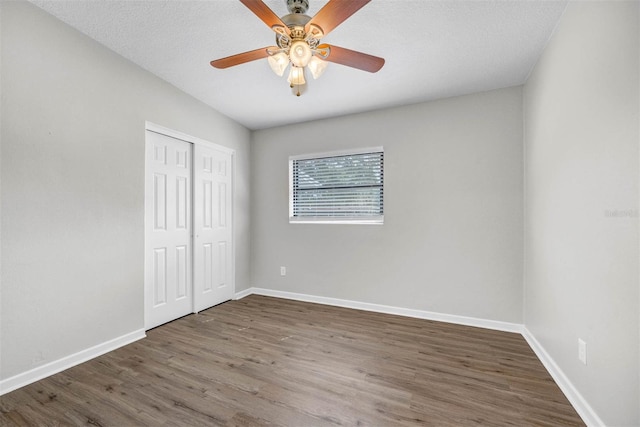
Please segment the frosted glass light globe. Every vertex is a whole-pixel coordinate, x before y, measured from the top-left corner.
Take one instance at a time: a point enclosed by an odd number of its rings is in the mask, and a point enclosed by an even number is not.
[[[293,42],[290,48],[289,56],[291,61],[294,66],[299,67],[305,67],[308,63],[311,58],[312,54],[311,50],[309,46],[304,40],[298,40]]]

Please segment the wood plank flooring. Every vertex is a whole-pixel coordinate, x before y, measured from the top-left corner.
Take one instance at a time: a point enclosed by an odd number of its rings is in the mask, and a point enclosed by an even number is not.
[[[577,426],[583,423],[521,335],[422,320],[252,295],[238,301],[231,301],[195,315],[191,315],[149,331],[147,338],[0,397],[0,426],[26,425],[33,426],[83,425],[104,426],[251,426],[266,425],[301,426],[368,425],[372,426],[409,425],[448,426],[490,425],[495,426]]]

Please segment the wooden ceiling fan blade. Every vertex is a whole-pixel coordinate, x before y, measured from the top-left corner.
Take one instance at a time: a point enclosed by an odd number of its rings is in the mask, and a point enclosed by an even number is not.
[[[268,57],[269,56],[268,51],[271,50],[278,50],[278,47],[266,47],[242,53],[219,59],[209,62],[212,66],[219,69],[223,69],[237,65]]]
[[[290,30],[276,14],[261,0],[241,0],[239,1],[248,8],[270,28],[276,31],[290,34]]]
[[[369,0],[330,0],[306,25],[305,29],[308,34],[312,25],[319,27],[325,36],[339,25],[364,6],[371,1]]]
[[[329,48],[330,52],[325,61],[327,61],[344,65],[373,73],[374,73],[380,70],[386,61],[382,58],[356,51],[332,45],[323,44],[323,45],[318,46],[318,49]]]

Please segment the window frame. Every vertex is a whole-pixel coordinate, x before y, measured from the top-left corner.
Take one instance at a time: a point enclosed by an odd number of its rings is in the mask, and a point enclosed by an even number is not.
[[[384,189],[385,185],[384,168],[384,147],[379,146],[373,147],[349,149],[296,155],[289,156],[288,165],[289,163],[289,224],[344,224],[367,225],[384,225]],[[294,208],[293,193],[294,195],[293,180],[293,162],[299,160],[310,160],[331,157],[336,157],[365,154],[370,153],[382,153],[382,168],[383,172],[382,183],[382,215],[374,216],[334,217],[295,217],[293,214]]]

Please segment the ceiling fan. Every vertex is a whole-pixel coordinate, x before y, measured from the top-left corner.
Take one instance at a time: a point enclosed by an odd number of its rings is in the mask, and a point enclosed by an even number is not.
[[[327,61],[374,73],[381,69],[385,62],[385,59],[329,44],[321,44],[320,40],[357,11],[367,4],[370,0],[330,0],[313,18],[306,15],[309,5],[307,0],[285,0],[290,13],[280,18],[261,0],[239,0],[276,33],[276,46],[266,47],[211,61],[213,67],[222,69],[260,59],[267,58],[272,70],[279,76],[283,75],[287,67],[291,64],[288,81],[295,95],[300,96],[302,89],[306,88],[305,71],[307,67],[315,80],[323,73],[327,65]]]

